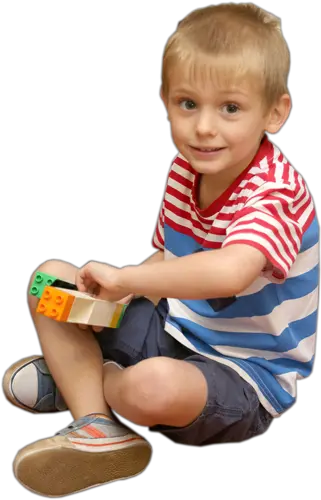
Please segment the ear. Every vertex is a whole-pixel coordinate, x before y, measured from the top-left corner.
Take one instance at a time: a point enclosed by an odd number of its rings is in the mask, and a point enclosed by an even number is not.
[[[273,105],[271,110],[268,116],[267,124],[266,125],[265,130],[270,133],[277,133],[281,128],[286,121],[289,115],[291,108],[291,99],[289,94],[283,94],[277,103]]]

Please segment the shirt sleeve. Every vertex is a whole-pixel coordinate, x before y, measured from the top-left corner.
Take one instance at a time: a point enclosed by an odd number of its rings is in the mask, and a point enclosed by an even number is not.
[[[266,186],[262,187],[249,198],[243,207],[238,211],[227,229],[226,238],[221,247],[225,247],[234,244],[245,244],[250,245],[258,249],[266,256],[268,263],[262,274],[272,281],[282,282],[287,276],[299,252],[302,241],[303,226],[313,211],[313,203],[311,197],[302,184],[300,189],[286,185],[274,187],[272,182]]]

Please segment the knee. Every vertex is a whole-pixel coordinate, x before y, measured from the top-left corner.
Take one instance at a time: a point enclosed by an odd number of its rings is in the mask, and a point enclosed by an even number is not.
[[[48,260],[43,263],[39,266],[37,268],[32,274],[29,282],[27,291],[28,299],[28,303],[31,310],[35,309],[37,307],[38,299],[34,296],[29,293],[30,288],[36,277],[38,271],[47,274],[59,277],[61,277],[61,270],[64,264],[62,261],[56,260]]]
[[[150,426],[155,425],[161,422],[175,401],[175,392],[174,394],[175,385],[171,376],[171,368],[167,358],[151,358],[141,362],[136,365],[125,370],[121,394],[122,401],[130,408],[132,414],[135,418],[137,424]]]

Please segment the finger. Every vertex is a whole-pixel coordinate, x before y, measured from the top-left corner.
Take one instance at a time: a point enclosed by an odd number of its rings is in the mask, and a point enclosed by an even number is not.
[[[84,330],[85,330],[89,327],[85,324],[78,324],[79,329]]]
[[[87,289],[87,292],[94,297],[99,297],[101,288],[100,287],[100,286],[93,282],[93,283],[90,284]]]
[[[92,326],[92,330],[97,333],[101,332],[104,328],[105,327],[96,326]]]
[[[86,286],[85,286],[83,277],[81,273],[81,271],[80,269],[76,275],[75,283],[77,287],[80,292],[86,292]]]
[[[118,301],[118,303],[123,304],[127,304],[131,301],[134,296],[134,294],[131,294]]]
[[[76,274],[76,284],[78,288],[78,290],[82,292],[86,292],[88,289],[91,283],[89,268],[88,264],[86,264],[86,265],[79,269],[77,273]]]

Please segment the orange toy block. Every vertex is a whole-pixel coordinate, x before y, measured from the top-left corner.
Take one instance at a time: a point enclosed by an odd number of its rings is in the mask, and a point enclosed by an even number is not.
[[[65,322],[68,318],[73,304],[75,299],[75,297],[69,294],[54,287],[46,286],[44,289],[43,293],[38,305],[36,312],[40,313],[57,321]]]

